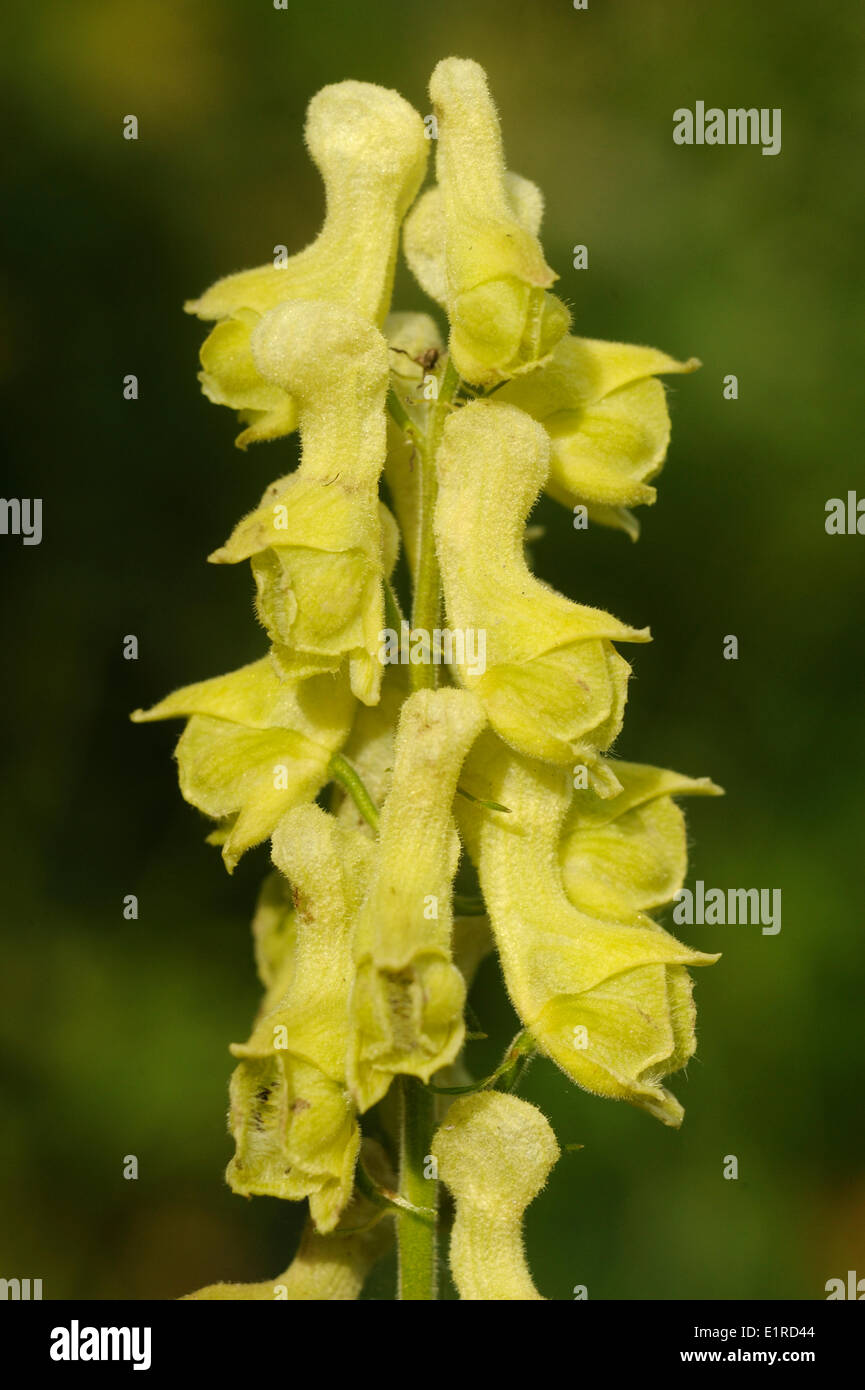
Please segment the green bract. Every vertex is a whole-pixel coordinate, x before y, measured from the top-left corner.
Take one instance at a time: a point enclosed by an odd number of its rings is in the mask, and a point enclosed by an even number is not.
[[[235,1149],[226,1174],[233,1191],[308,1203],[309,1219],[296,1257],[274,1281],[214,1284],[188,1297],[205,1300],[352,1300],[396,1231],[400,1299],[435,1299],[438,1183],[448,1186],[456,1206],[449,1261],[461,1300],[539,1300],[522,1245],[521,1220],[558,1157],[558,1142],[540,1110],[514,1094],[533,1055],[550,1058],[585,1091],[630,1102],[675,1127],[684,1111],[662,1083],[694,1054],[695,1018],[688,968],[716,960],[679,942],[648,915],[670,903],[684,882],[687,838],[677,796],[718,793],[714,784],[609,756],[624,719],[630,668],[615,644],[647,642],[650,633],[560,593],[530,572],[525,524],[542,490],[596,522],[638,535],[632,508],[653,501],[671,430],[661,376],[697,367],[648,348],[575,337],[539,240],[544,198],[534,184],[506,169],[497,114],[480,66],[448,57],[433,72],[427,134],[437,139],[436,182],[418,197],[429,151],[422,118],[398,93],[353,80],[327,87],[310,102],[305,138],[326,186],[325,226],[306,250],[221,280],[187,308],[215,325],[201,351],[204,394],[240,413],[240,446],[300,431],[300,462],[276,461],[276,479],[210,560],[226,565],[249,561],[268,654],[241,669],[181,689],[134,720],[186,719],[176,754],[183,796],[217,823],[211,834],[230,871],[245,851],[270,839],[272,859],[253,920],[253,947],[264,996],[247,1041],[235,1044],[229,1121]],[[485,1029],[466,1001],[481,960],[494,949],[523,1029],[488,1079],[473,1077],[462,1046]],[[391,294],[401,229],[408,266],[445,317],[391,310]]]

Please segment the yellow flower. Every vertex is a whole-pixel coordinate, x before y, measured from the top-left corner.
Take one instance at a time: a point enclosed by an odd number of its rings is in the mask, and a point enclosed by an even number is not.
[[[574,791],[564,823],[558,850],[565,890],[573,904],[585,913],[625,920],[631,915],[650,911],[672,902],[683,885],[687,867],[687,852],[684,816],[672,797],[683,795],[720,795],[723,791],[707,778],[693,779],[663,769],[616,760],[614,772],[623,789],[616,796],[603,800],[589,789]]]
[[[546,358],[569,326],[570,316],[562,302],[547,292],[557,277],[546,263],[537,235],[543,203],[534,185],[507,175],[498,120],[482,67],[473,61],[448,57],[437,65],[429,85],[438,127],[437,154],[437,187],[425,194],[406,220],[404,243],[406,259],[422,286],[447,309],[451,327],[449,348],[455,365],[463,379],[484,387],[533,368]]]
[[[222,845],[223,859],[230,871],[244,852],[267,837],[286,810],[314,797],[329,779],[328,766],[331,755],[344,743],[351,727],[355,705],[345,673],[317,675],[304,680],[281,680],[268,657],[234,672],[178,690],[148,711],[137,711],[131,716],[136,723],[183,716],[189,721],[176,749],[181,792],[185,799],[212,818],[225,822],[213,839]]]
[[[512,1095],[489,1090],[454,1101],[434,1138],[431,1150],[439,1165],[439,1176],[455,1196],[456,1212],[450,1243],[450,1267],[461,1301],[542,1301],[526,1266],[521,1227],[524,1210],[542,1189],[560,1153],[550,1122],[533,1105]]]
[[[360,1111],[366,1111],[386,1094],[394,1074],[409,1074],[427,1081],[436,1071],[453,1061],[463,1044],[465,983],[452,958],[452,884],[459,856],[459,845],[451,809],[463,758],[485,722],[482,707],[469,692],[441,689],[417,691],[404,702],[396,737],[391,788],[381,815],[379,837],[369,890],[358,917],[355,934],[356,979],[352,1010],[355,1031],[349,1061],[349,1078]]]
[[[236,440],[239,446],[288,434],[297,424],[295,401],[283,385],[261,378],[250,350],[250,336],[259,317],[287,300],[327,300],[348,306],[365,319],[381,325],[390,303],[400,224],[424,177],[428,148],[419,114],[396,92],[368,83],[348,81],[322,88],[309,104],[305,133],[308,150],[325,184],[326,218],[317,240],[280,265],[272,263],[222,278],[199,298],[186,304],[187,311],[217,324],[202,348],[201,387],[210,400],[237,410],[247,427]]]
[[[691,950],[638,911],[603,916],[578,910],[566,895],[558,859],[562,829],[572,796],[567,772],[515,755],[489,732],[479,740],[466,765],[462,784],[474,795],[509,807],[509,815],[466,801],[459,806],[459,820],[478,871],[510,997],[540,1049],[587,1091],[632,1102],[671,1126],[681,1124],[682,1106],[661,1084],[662,1078],[683,1066],[695,1049],[694,1012],[686,966],[712,964],[718,957]]]
[[[288,660],[336,661],[348,654],[352,691],[368,705],[378,700],[382,671],[378,653],[384,619],[383,578],[396,556],[395,525],[378,498],[378,483],[386,452],[387,344],[378,330],[349,309],[320,301],[289,302],[265,315],[252,337],[252,350],[261,376],[290,388],[299,410],[303,457],[297,470],[268,487],[257,509],[240,522],[225,545],[209,557],[214,563],[236,563],[250,557],[258,595],[258,611],[280,659],[285,648]]]
[[[655,349],[569,336],[557,344],[550,361],[534,373],[505,384],[496,399],[518,406],[544,425],[551,439],[551,463],[545,491],[568,507],[585,506],[589,520],[624,530],[636,540],[640,526],[629,508],[655,502],[656,490],[648,484],[662,469],[669,442],[670,424],[664,388],[656,378],[659,373],[689,373],[701,365],[695,357],[682,363]]]
[[[435,528],[449,627],[463,631],[473,629],[486,633],[486,669],[482,673],[464,664],[455,669],[461,683],[478,694],[496,731],[518,751],[558,763],[584,762],[597,788],[608,793],[619,789],[613,771],[598,759],[598,750],[606,750],[620,730],[630,668],[612,645],[613,640],[648,641],[648,631],[630,628],[603,611],[572,602],[531,575],[524,558],[524,522],[545,480],[549,463],[549,443],[544,429],[516,407],[476,401],[463,407],[448,419],[438,457],[439,489]]]
[[[235,1192],[298,1199],[309,1197],[312,1217],[320,1231],[332,1231],[351,1196],[360,1134],[345,1078],[352,968],[351,930],[370,868],[372,844],[356,831],[348,830],[314,804],[291,810],[278,825],[273,838],[273,861],[291,884],[294,901],[293,967],[278,996],[271,986],[248,1043],[230,1049],[241,1061],[231,1081],[231,1125],[237,1148],[226,1177]]]

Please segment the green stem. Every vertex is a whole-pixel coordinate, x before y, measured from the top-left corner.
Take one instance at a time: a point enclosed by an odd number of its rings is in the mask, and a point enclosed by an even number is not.
[[[331,779],[350,795],[361,814],[373,831],[378,832],[379,812],[360,776],[352,766],[341,754],[335,753],[330,757],[329,770]]]
[[[400,1077],[398,1083],[400,1090],[400,1160],[399,1195],[412,1209],[401,1208],[396,1215],[398,1254],[398,1299],[404,1301],[428,1301],[437,1299],[437,1187],[435,1181],[424,1177],[425,1162],[428,1156],[434,1124],[434,1098],[431,1090],[414,1077]]]
[[[434,533],[434,514],[437,495],[436,456],[441,440],[445,419],[460,385],[459,376],[448,356],[436,401],[431,409],[429,430],[417,442],[418,464],[420,471],[420,530],[416,578],[412,614],[412,629],[424,631],[430,635],[439,624],[441,605],[440,580]],[[434,688],[436,684],[436,670],[434,662],[412,664],[410,672],[413,689]]]

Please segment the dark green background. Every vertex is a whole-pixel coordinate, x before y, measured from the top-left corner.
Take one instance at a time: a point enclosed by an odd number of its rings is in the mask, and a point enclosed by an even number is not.
[[[0,47],[7,248],[0,364],[9,447],[2,493],[45,499],[42,546],[1,537],[6,765],[0,834],[4,910],[1,1276],[42,1277],[45,1297],[173,1297],[212,1279],[265,1278],[284,1266],[297,1230],[297,1209],[264,1198],[245,1204],[224,1187],[227,1042],[245,1037],[257,1000],[247,924],[267,853],[251,854],[229,881],[196,813],[180,802],[170,758],[176,727],[133,728],[125,715],[180,684],[229,669],[263,652],[244,569],[213,570],[203,560],[292,458],[293,442],[233,451],[234,419],[200,397],[194,375],[201,328],[180,306],[218,276],[311,240],[321,217],[321,189],[301,143],[304,106],[320,85],[353,76],[395,87],[426,113],[428,72],[451,52],[483,62],[500,108],[510,164],[546,192],[545,248],[582,334],[651,344],[705,362],[698,376],[672,379],[673,447],[639,546],[612,532],[574,533],[566,512],[543,505],[539,571],[568,594],[654,630],[652,647],[632,650],[636,671],[619,753],[722,782],[725,801],[690,803],[691,881],[783,889],[783,931],[771,938],[752,927],[682,929],[692,944],[725,955],[698,979],[700,1052],[674,1086],[688,1112],[679,1134],[630,1109],[580,1093],[547,1063],[537,1064],[524,1093],[548,1110],[561,1141],[586,1147],[564,1157],[527,1221],[528,1250],[542,1292],[560,1300],[585,1283],[591,1298],[823,1298],[826,1279],[865,1268],[865,1179],[862,1160],[863,825],[862,678],[865,538],[825,535],[825,500],[862,489],[864,11],[854,3],[602,3],[455,3],[297,4],[279,13],[267,0],[58,0],[17,9]],[[783,149],[674,147],[672,111],[695,103],[783,108]],[[475,1004],[501,1044],[513,1023],[487,970]],[[423,297],[402,269],[396,303],[421,308]],[[139,402],[121,399],[125,373],[140,376]],[[588,244],[589,270],[572,270],[570,247]],[[140,920],[123,921],[122,897],[139,894]],[[139,116],[139,142],[121,139],[124,114]],[[722,377],[738,374],[739,401],[722,400]],[[122,1180],[123,1155],[139,1156],[139,1181]],[[724,635],[739,636],[739,661],[721,659]],[[139,637],[138,663],[122,660],[122,638]],[[739,1181],[721,1177],[726,1154],[739,1157]]]

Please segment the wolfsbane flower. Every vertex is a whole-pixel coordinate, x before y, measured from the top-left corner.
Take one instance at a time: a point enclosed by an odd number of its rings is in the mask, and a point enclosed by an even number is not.
[[[448,58],[438,64],[429,83],[437,124],[437,187],[426,193],[406,220],[404,247],[407,261],[424,289],[446,306],[450,324],[450,351],[459,374],[470,383],[487,387],[523,371],[530,371],[546,358],[571,322],[567,308],[548,290],[558,277],[546,263],[537,235],[543,203],[537,190],[526,182],[507,177],[498,120],[482,67],[471,60]]]
[[[687,868],[687,848],[684,815],[673,798],[683,795],[723,795],[722,789],[706,778],[694,779],[664,769],[615,760],[615,774],[623,789],[612,798],[600,799],[590,788],[574,790],[563,825],[558,853],[565,890],[576,907],[589,914],[626,920],[628,916],[651,911],[672,902],[683,885]]]
[[[329,779],[328,762],[349,736],[355,708],[346,672],[324,673],[301,679],[281,678],[269,656],[236,671],[179,689],[148,711],[136,711],[131,717],[137,723],[184,716],[189,720],[176,749],[181,793],[187,801],[223,824],[213,839],[222,845],[223,860],[230,871],[244,852],[267,837],[287,810],[315,797]]]
[[[394,746],[393,778],[383,811],[368,893],[358,915],[354,940],[356,975],[352,1005],[353,1031],[349,1061],[349,1080],[360,1111],[366,1111],[386,1094],[395,1074],[415,1075],[426,1082],[438,1070],[453,1061],[463,1044],[465,983],[452,958],[452,886],[460,851],[451,808],[463,759],[485,722],[482,705],[470,692],[444,689],[416,691],[404,703]]]
[[[546,493],[570,508],[586,506],[588,520],[626,531],[636,541],[640,527],[630,508],[655,502],[657,490],[648,483],[661,471],[669,443],[670,423],[664,388],[657,378],[659,374],[694,372],[700,365],[696,357],[682,363],[653,348],[569,336],[559,341],[549,361],[532,374],[507,382],[496,399],[520,407],[545,426],[551,442],[550,472],[545,484]]]
[[[458,819],[478,872],[511,1000],[541,1050],[587,1091],[632,1102],[670,1125],[680,1125],[683,1113],[680,1103],[660,1083],[663,1077],[681,1068],[695,1050],[694,1015],[689,978],[681,966],[710,964],[719,958],[684,946],[641,912],[628,911],[623,917],[585,913],[573,905],[565,892],[557,854],[571,797],[568,773],[513,753],[489,731],[483,734],[465,765],[464,784],[476,796],[509,807],[508,816],[465,800],[458,808]]]
[[[396,556],[395,525],[377,495],[386,452],[387,343],[376,328],[345,307],[320,301],[289,302],[266,314],[252,336],[252,349],[261,375],[290,389],[299,409],[302,452],[299,468],[268,487],[258,508],[240,522],[225,545],[210,556],[213,563],[235,563],[250,558],[258,594],[258,611],[280,658],[338,662],[348,654],[352,692],[369,705],[378,700],[382,671],[377,655],[384,615],[383,581]]]
[[[612,768],[598,759],[620,731],[630,668],[612,645],[613,641],[649,641],[649,631],[628,627],[605,612],[570,601],[530,574],[523,549],[525,520],[545,480],[549,465],[550,446],[545,430],[518,408],[493,402],[473,402],[448,418],[438,459],[439,487],[435,526],[448,623],[454,629],[486,631],[486,672],[473,675],[467,667],[456,668],[460,682],[477,693],[495,730],[516,750],[557,763],[584,761],[597,788],[610,793],[620,789]]]
[[[287,300],[325,300],[345,305],[370,322],[381,325],[389,308],[401,221],[423,179],[429,149],[420,116],[398,93],[370,83],[347,81],[322,88],[309,104],[305,133],[309,153],[325,184],[326,212],[324,225],[316,240],[281,266],[271,264],[225,277],[185,308],[202,319],[218,321],[201,350],[201,386],[208,399],[236,410],[247,427],[236,440],[239,447],[290,433],[297,425],[296,402],[284,384],[261,375],[251,351],[251,334],[261,316]]]
[[[310,1200],[310,1211],[319,1231],[332,1231],[351,1196],[360,1135],[346,1081],[352,965],[352,928],[370,870],[373,847],[360,832],[348,829],[314,804],[289,811],[273,834],[273,860],[291,885],[295,908],[293,967],[280,997],[271,989],[248,1042],[230,1049],[241,1061],[231,1081],[231,1125],[238,1148],[226,1175],[235,1192]]]

